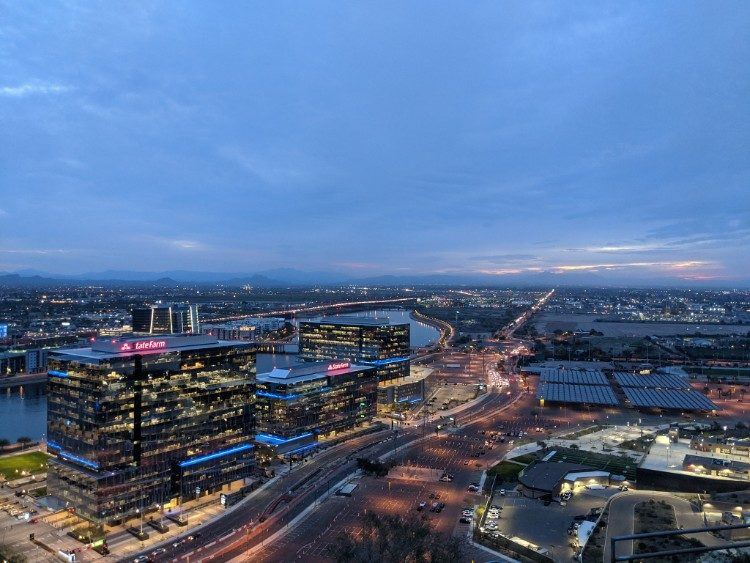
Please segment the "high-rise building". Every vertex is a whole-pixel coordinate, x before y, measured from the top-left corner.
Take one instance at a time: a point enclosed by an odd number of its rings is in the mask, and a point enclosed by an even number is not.
[[[169,334],[190,333],[197,334],[201,333],[197,305],[175,304],[163,305],[159,304],[148,307],[136,308],[132,309],[132,327],[134,333],[147,334]]]
[[[390,323],[389,318],[346,316],[333,316],[314,321],[299,321],[299,357],[305,360],[347,360],[376,367],[379,380],[386,381],[410,375],[410,323]]]
[[[272,448],[275,453],[296,453],[313,446],[319,436],[331,435],[371,422],[376,413],[377,389],[376,369],[372,366],[356,365],[346,361],[330,361],[304,363],[284,368],[275,368],[271,372],[257,375],[256,400],[256,442]]]
[[[208,335],[173,335],[154,337],[129,337],[95,340],[90,347],[49,351],[48,428],[48,450],[54,457],[49,461],[48,480],[49,492],[76,508],[79,514],[96,522],[116,522],[160,506],[173,506],[249,477],[253,467],[253,389],[255,377],[255,354],[249,343],[220,341]]]

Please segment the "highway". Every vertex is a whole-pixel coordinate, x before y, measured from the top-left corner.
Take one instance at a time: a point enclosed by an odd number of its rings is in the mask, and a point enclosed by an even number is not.
[[[401,304],[411,301],[415,301],[415,297],[399,298],[375,300],[348,301],[326,304],[308,306],[249,314],[207,319],[203,322],[210,323],[225,322],[235,320],[240,320],[249,318],[268,317],[272,316],[295,315],[301,313],[318,312],[333,309],[377,305]]]

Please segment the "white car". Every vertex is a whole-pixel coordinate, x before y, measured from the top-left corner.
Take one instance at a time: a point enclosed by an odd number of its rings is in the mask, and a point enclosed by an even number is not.
[[[504,489],[500,489],[499,493],[501,497],[502,496],[506,496],[506,490]]]

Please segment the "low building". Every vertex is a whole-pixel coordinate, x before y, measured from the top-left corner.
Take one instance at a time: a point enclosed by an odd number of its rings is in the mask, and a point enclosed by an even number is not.
[[[330,361],[299,364],[282,368],[277,367],[270,372],[258,375],[256,385],[256,443],[273,454],[291,454],[303,452],[314,447],[319,437],[331,436],[371,422],[376,413],[378,382],[376,369],[372,366],[352,364],[348,361]]]
[[[384,381],[380,381],[378,385],[378,411],[383,412],[400,411],[408,408],[415,404],[423,402],[427,394],[428,382],[430,375],[435,371],[431,368],[417,367],[412,366],[410,376],[393,380]]]
[[[26,373],[26,363],[27,359],[25,353],[21,352],[5,352],[0,354],[0,376],[14,375]]]
[[[750,440],[737,440],[712,437],[695,436],[691,440],[690,445],[691,449],[703,452],[711,453],[726,454],[750,458]]]
[[[530,498],[551,498],[559,496],[561,492],[572,491],[581,487],[608,487],[612,485],[619,486],[625,482],[625,478],[605,471],[597,470],[588,466],[573,463],[561,462],[537,461],[526,467],[518,476],[522,494]]]
[[[682,466],[683,470],[705,475],[712,475],[729,479],[750,480],[750,463],[742,462],[732,460],[687,454],[684,459]]]

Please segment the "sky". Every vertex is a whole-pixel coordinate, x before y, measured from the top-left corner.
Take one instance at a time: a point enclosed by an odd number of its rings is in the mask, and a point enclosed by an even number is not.
[[[747,282],[750,273],[750,2],[222,2],[87,2],[0,1],[0,272],[35,270],[64,274],[106,270],[256,272],[274,268],[341,272],[357,277],[385,274],[461,273],[514,274],[591,272],[631,280]]]

